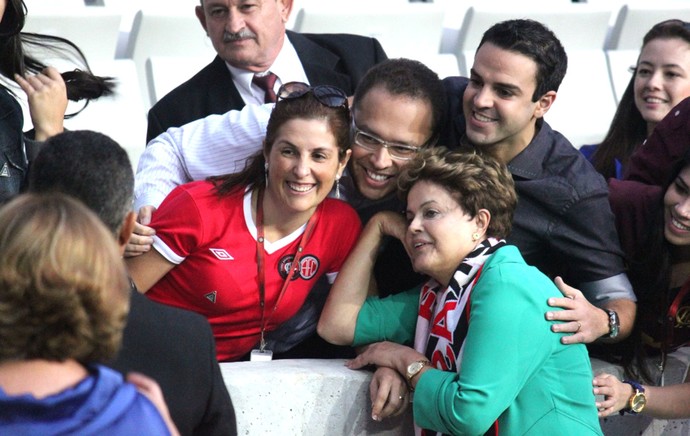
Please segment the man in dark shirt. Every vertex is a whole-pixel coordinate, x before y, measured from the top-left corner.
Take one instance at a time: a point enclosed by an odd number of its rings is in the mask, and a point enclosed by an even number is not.
[[[565,281],[578,287],[586,298],[577,290],[562,286],[567,298],[550,301],[551,305],[567,309],[547,313],[547,318],[569,322],[553,325],[553,330],[576,333],[563,337],[563,343],[592,342],[602,337],[618,340],[627,336],[632,328],[635,311],[635,297],[626,275],[613,217],[608,201],[608,190],[605,182],[563,136],[552,130],[543,117],[555,100],[557,91],[566,71],[567,56],[556,36],[541,24],[530,20],[511,20],[494,25],[485,33],[476,53],[469,80],[462,78],[449,78],[444,81],[448,95],[449,109],[441,142],[476,149],[489,154],[507,165],[513,176],[519,198],[509,241],[517,246],[527,261],[552,277],[561,276]]]

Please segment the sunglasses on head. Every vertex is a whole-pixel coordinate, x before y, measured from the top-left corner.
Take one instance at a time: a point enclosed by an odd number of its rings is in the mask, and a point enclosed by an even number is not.
[[[341,107],[348,108],[348,98],[344,91],[334,86],[326,85],[311,86],[302,82],[289,82],[282,85],[279,89],[277,95],[277,100],[290,100],[300,98],[310,92],[318,102],[325,106],[333,108],[337,108]]]

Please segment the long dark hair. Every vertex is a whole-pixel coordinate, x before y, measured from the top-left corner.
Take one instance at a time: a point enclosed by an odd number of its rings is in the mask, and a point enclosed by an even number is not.
[[[112,94],[115,86],[113,78],[97,76],[92,73],[84,55],[77,45],[66,39],[54,36],[21,32],[24,26],[27,9],[23,0],[7,0],[5,11],[0,22],[0,74],[13,81],[15,73],[23,76],[28,73],[35,74],[46,68],[45,64],[31,53],[36,52],[57,54],[60,58],[74,62],[81,67],[71,71],[63,72],[62,76],[66,84],[68,99],[74,101],[94,99]]]
[[[611,347],[620,358],[619,362],[624,368],[626,377],[634,379],[640,379],[648,383],[656,383],[651,374],[646,360],[648,356],[647,349],[642,337],[642,319],[654,318],[663,313],[669,308],[671,301],[670,288],[674,246],[665,238],[664,227],[665,219],[664,194],[671,188],[680,172],[690,165],[690,150],[672,167],[670,182],[663,188],[661,197],[650,222],[648,235],[643,244],[638,244],[641,248],[637,253],[626,253],[626,259],[628,266],[628,275],[635,288],[635,292],[637,297],[638,317],[633,327],[630,337],[618,344],[606,344],[607,347]]]
[[[281,127],[287,122],[294,119],[323,119],[329,124],[330,130],[334,136],[339,150],[338,154],[339,160],[343,159],[350,146],[350,110],[344,106],[335,108],[324,105],[315,98],[311,91],[300,97],[280,100],[276,103],[268,122],[263,151],[259,152],[250,158],[248,163],[244,170],[238,173],[208,178],[216,184],[216,193],[221,197],[229,194],[237,189],[242,189],[249,184],[261,188],[265,188],[265,155],[269,155]]]
[[[629,83],[621,98],[609,130],[604,139],[596,150],[592,157],[592,162],[596,170],[606,178],[616,177],[616,159],[625,165],[635,149],[648,137],[647,123],[643,118],[634,101],[634,84],[637,72],[635,67]],[[685,23],[679,20],[668,20],[657,24],[644,36],[641,52],[649,42],[658,39],[680,39],[690,44],[690,29],[686,27]]]
[[[669,307],[669,293],[671,265],[671,245],[665,238],[663,229],[664,219],[663,196],[661,202],[650,224],[650,232],[646,241],[644,253],[637,253],[627,259],[628,267],[628,276],[633,284],[642,284],[635,287],[635,292],[638,299],[637,304],[639,317],[641,310],[662,311]],[[630,336],[619,345],[620,351],[620,363],[623,367],[626,377],[630,379],[641,380],[647,383],[656,383],[647,362],[648,352],[642,337],[643,333],[641,323],[638,318],[633,326]]]

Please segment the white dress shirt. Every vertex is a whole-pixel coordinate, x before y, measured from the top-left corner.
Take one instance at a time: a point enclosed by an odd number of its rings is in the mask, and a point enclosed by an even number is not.
[[[273,104],[247,105],[240,111],[233,110],[221,115],[212,115],[177,128],[171,128],[151,141],[140,158],[135,179],[135,193],[134,210],[138,211],[142,206],[150,205],[158,207],[165,197],[177,186],[195,180],[200,180],[213,176],[239,172],[245,167],[248,158],[261,151],[266,129]]]

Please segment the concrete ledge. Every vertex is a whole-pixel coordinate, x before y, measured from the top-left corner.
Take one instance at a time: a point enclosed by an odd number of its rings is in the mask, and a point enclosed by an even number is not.
[[[293,435],[302,434],[325,435],[414,435],[411,408],[403,416],[378,422],[372,420],[370,416],[369,384],[372,372],[364,370],[355,371],[344,367],[344,360],[305,359],[301,360],[279,360],[268,362],[251,362],[221,363],[221,370],[236,411],[239,435]]]
[[[251,362],[221,363],[220,367],[236,411],[239,435],[372,435],[414,435],[411,406],[403,416],[379,422],[373,421],[370,416],[369,382],[373,373],[364,370],[354,371],[344,367],[344,360],[305,359],[301,360],[279,360],[268,362]],[[600,420],[605,435],[684,436],[690,434],[690,420],[653,420],[643,416],[616,416]],[[666,373],[666,384],[680,383],[684,380],[690,353],[676,353],[669,356]],[[596,359],[592,359],[593,374],[607,372],[622,376],[621,368]]]

